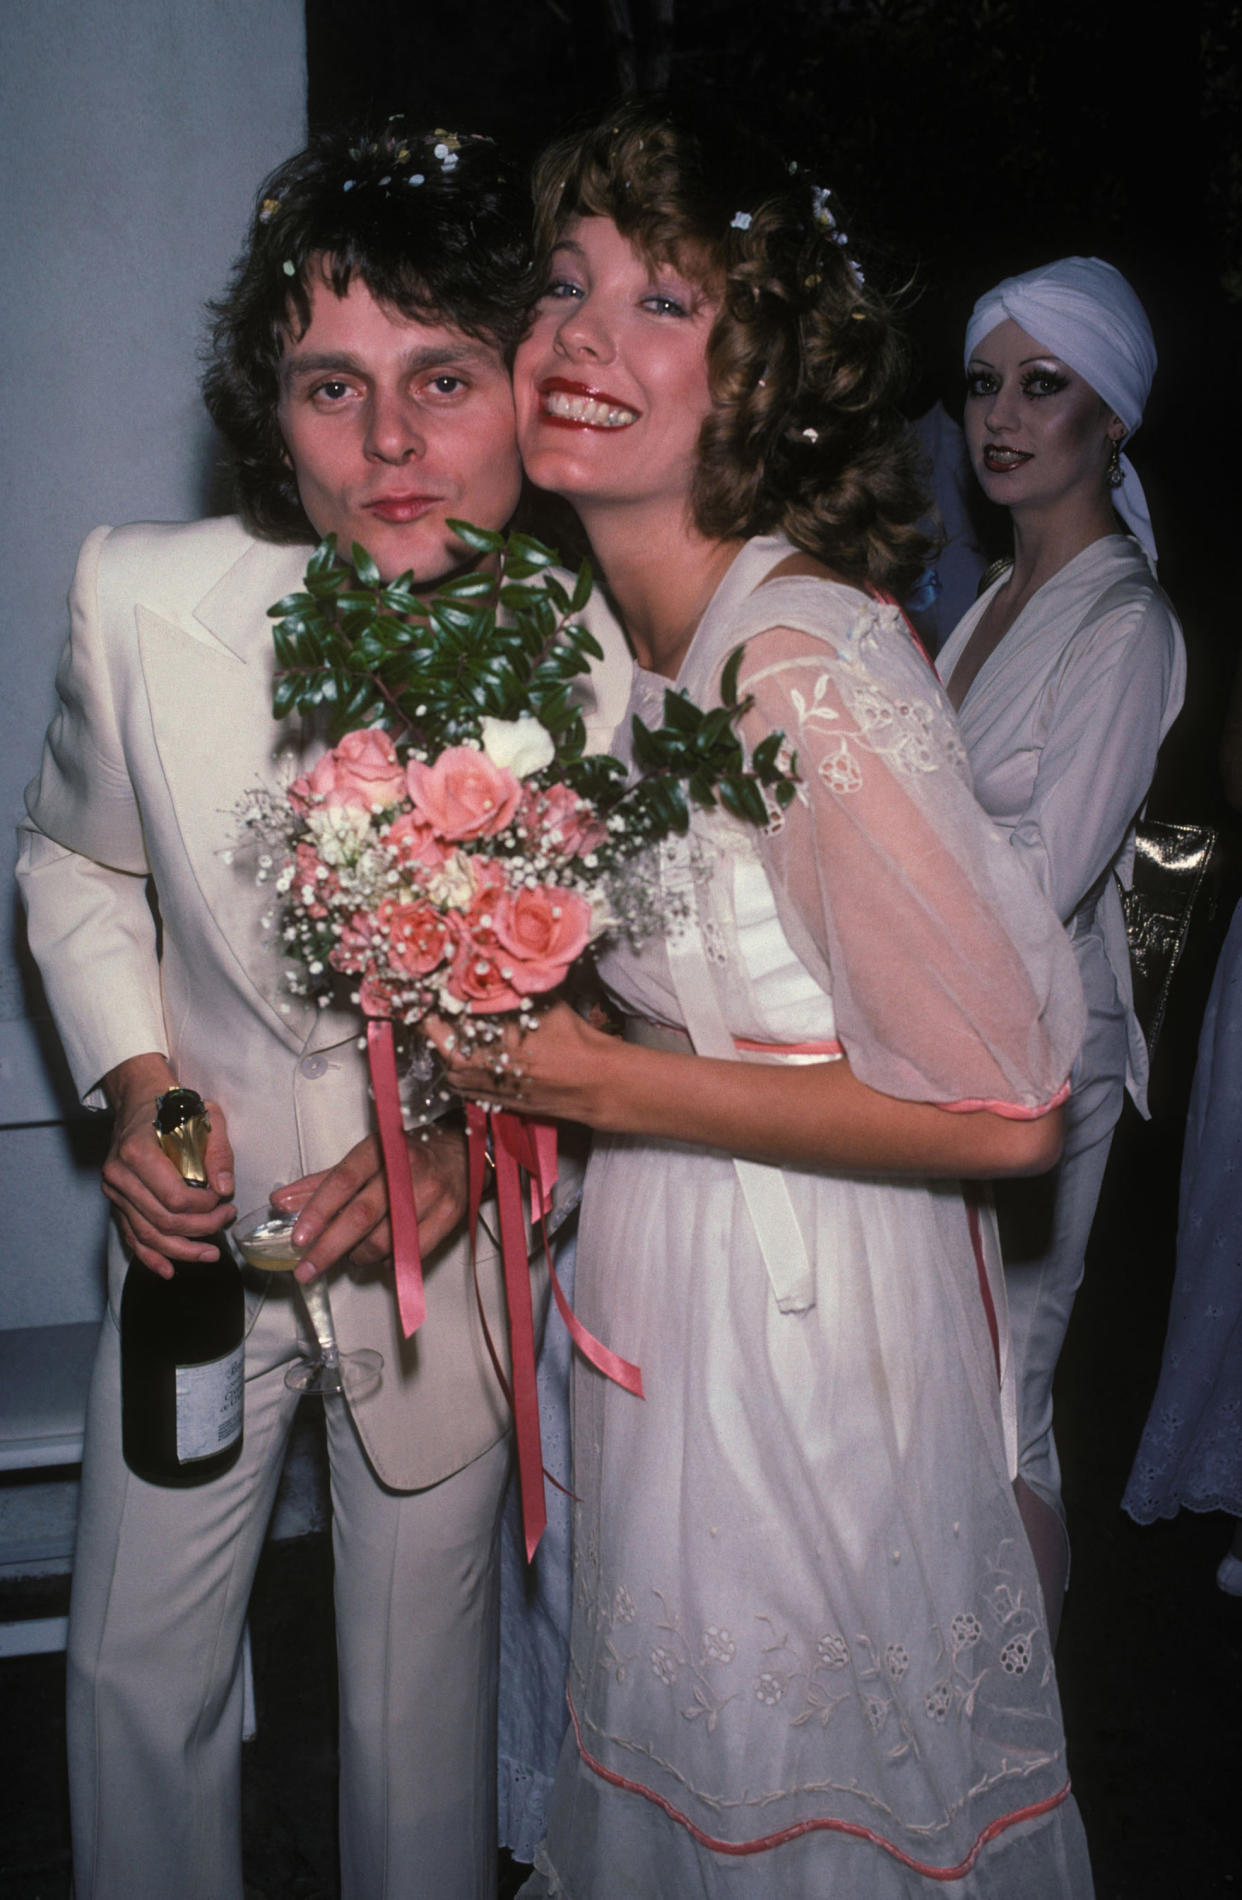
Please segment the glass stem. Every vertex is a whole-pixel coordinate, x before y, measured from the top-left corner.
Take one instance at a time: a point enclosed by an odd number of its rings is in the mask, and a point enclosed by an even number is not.
[[[335,1369],[339,1364],[339,1352],[332,1319],[327,1291],[322,1279],[318,1278],[308,1284],[295,1283],[301,1295],[325,1365]]]

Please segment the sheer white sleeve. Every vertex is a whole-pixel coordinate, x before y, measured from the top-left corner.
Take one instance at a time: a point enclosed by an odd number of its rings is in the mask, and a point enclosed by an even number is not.
[[[947,1104],[983,1104],[1012,1113],[1038,1113],[1059,1096],[1079,1048],[1085,1011],[1072,951],[1052,909],[973,797],[963,748],[942,690],[897,612],[849,589],[817,581],[789,580],[758,587],[741,619],[765,622],[747,634],[740,689],[754,701],[741,726],[748,748],[778,728],[797,757],[797,797],[762,836],[761,849],[788,937],[798,954],[831,991],[840,1039],[859,1078],[886,1094]]]

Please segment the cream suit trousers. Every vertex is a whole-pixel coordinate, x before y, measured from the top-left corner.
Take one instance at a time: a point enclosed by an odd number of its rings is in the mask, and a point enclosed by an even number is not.
[[[297,1401],[283,1375],[299,1344],[299,1323],[291,1295],[274,1293],[264,1302],[247,1342],[244,1450],[234,1469],[208,1485],[184,1491],[147,1485],[127,1471],[120,1454],[118,1333],[107,1316],[91,1393],[68,1648],[68,1699],[76,1900],[242,1900],[240,1825],[241,1641],[249,1594]],[[495,1754],[497,1663],[497,1532],[510,1452],[507,1438],[448,1479],[415,1493],[387,1491],[373,1476],[342,1401],[326,1401],[333,1509],[340,1700],[342,1900],[489,1900],[496,1881]]]

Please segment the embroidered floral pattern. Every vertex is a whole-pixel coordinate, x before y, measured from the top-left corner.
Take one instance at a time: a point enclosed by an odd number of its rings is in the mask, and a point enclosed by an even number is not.
[[[1010,1675],[1024,1675],[1032,1661],[1032,1645],[1030,1633],[1024,1633],[1011,1639],[1001,1650],[1000,1659],[1002,1668]]]
[[[983,1634],[981,1622],[973,1613],[961,1612],[953,1617],[951,1627],[953,1650],[957,1652],[976,1645]]]
[[[887,1646],[885,1652],[885,1663],[888,1675],[894,1683],[900,1682],[909,1669],[910,1660],[908,1652],[902,1644],[894,1643]]]
[[[670,1593],[618,1583],[585,1604],[599,1634],[596,1665],[617,1687],[640,1695],[636,1713],[650,1698],[639,1684],[656,1682],[673,1696],[679,1719],[714,1735],[723,1723],[744,1721],[729,1709],[763,1711],[763,1719],[816,1734],[849,1723],[875,1738],[876,1758],[892,1764],[922,1755],[923,1745],[957,1713],[972,1719],[984,1695],[990,1707],[1006,1702],[1006,1686],[1030,1673],[1043,1631],[1018,1590],[1005,1579],[1003,1550],[989,1568],[976,1606],[956,1611],[943,1634],[935,1629],[879,1642],[865,1630],[849,1638],[840,1630],[822,1627],[803,1649],[796,1633],[767,1613],[756,1613],[750,1634],[722,1621],[710,1621],[690,1632]],[[648,1666],[636,1676],[634,1648],[621,1641],[620,1629],[631,1629]]]
[[[662,1646],[657,1646],[651,1650],[651,1666],[656,1676],[668,1686],[675,1682],[680,1671],[680,1665],[676,1656],[668,1649]]]
[[[952,1684],[946,1679],[942,1679],[933,1685],[924,1698],[924,1708],[929,1718],[934,1722],[940,1723],[946,1719],[954,1703],[954,1694]]]

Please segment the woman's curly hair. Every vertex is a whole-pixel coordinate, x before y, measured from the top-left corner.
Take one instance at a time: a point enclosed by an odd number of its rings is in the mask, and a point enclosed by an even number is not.
[[[377,300],[411,320],[451,326],[497,346],[508,363],[522,334],[532,291],[529,200],[520,171],[511,175],[490,138],[409,131],[398,118],[374,128],[344,128],[322,136],[271,174],[258,193],[248,239],[225,296],[214,305],[202,387],[207,406],[226,443],[240,509],[249,527],[269,540],[292,542],[318,539],[302,509],[277,418],[280,361],[287,336],[301,336],[310,322],[310,293],[315,272],[324,266],[338,296],[359,278]]]
[[[850,580],[901,594],[925,567],[929,544],[919,525],[929,506],[921,478],[921,459],[896,404],[907,371],[905,351],[886,302],[863,280],[846,244],[828,191],[737,129],[692,121],[653,102],[626,101],[584,131],[553,142],[537,162],[534,179],[536,254],[541,270],[568,222],[578,216],[606,216],[647,258],[669,261],[709,289],[720,304],[706,350],[714,407],[703,425],[692,504],[699,531],[716,538],[779,532]]]

